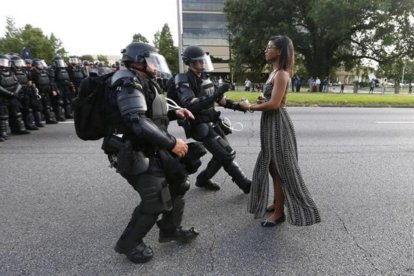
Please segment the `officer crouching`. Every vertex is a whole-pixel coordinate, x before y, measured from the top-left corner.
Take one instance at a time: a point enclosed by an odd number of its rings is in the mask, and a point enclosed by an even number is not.
[[[194,164],[194,162],[186,162],[184,158],[190,149],[186,142],[169,134],[167,130],[170,119],[193,119],[193,114],[186,109],[169,110],[159,87],[154,78],[157,71],[170,73],[164,57],[158,54],[155,48],[147,44],[141,43],[130,43],[122,52],[122,61],[126,68],[116,71],[110,80],[111,91],[105,96],[109,107],[106,113],[109,121],[107,135],[102,146],[111,163],[116,169],[140,195],[141,201],[135,209],[129,222],[115,246],[115,251],[126,255],[129,260],[135,263],[143,263],[149,261],[153,256],[153,250],[144,243],[143,239],[156,223],[160,229],[159,236],[159,242],[175,241],[185,243],[194,239],[199,234],[192,228],[186,230],[181,227],[184,205],[184,194],[189,189],[188,170],[194,171],[194,168],[187,168],[186,163]],[[191,158],[197,163],[205,151],[200,145],[194,144]],[[163,217],[157,221],[160,213]]]

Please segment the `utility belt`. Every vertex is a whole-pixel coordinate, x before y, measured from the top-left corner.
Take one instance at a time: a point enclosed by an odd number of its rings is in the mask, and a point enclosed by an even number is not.
[[[220,121],[220,115],[221,113],[213,108],[209,109],[200,111],[195,114],[195,119],[191,121],[187,119],[188,120],[178,119],[177,121],[179,126],[183,127],[187,139],[191,138],[195,138],[193,137],[199,135],[196,133],[200,131],[198,130],[202,124],[213,124],[219,121]]]
[[[188,143],[189,149],[187,155],[183,158],[179,158],[171,152],[163,149],[158,149],[153,159],[159,159],[162,166],[162,170],[170,184],[177,186],[177,190],[184,192],[189,188],[186,183],[186,179],[188,175],[196,172],[201,165],[201,161],[200,158],[207,152],[201,143],[196,142]],[[150,159],[142,151],[134,150],[131,144],[130,140],[125,140],[117,135],[113,134],[105,137],[102,146],[102,148],[108,156],[111,166],[116,168],[117,172],[132,175],[137,175],[148,171],[150,164]]]
[[[141,151],[134,150],[131,144],[130,140],[125,140],[118,136],[113,134],[105,137],[103,143],[101,147],[108,156],[112,167],[115,167],[118,173],[123,173],[131,175],[137,175],[142,173],[148,170],[149,166],[149,158],[145,156],[143,152]]]

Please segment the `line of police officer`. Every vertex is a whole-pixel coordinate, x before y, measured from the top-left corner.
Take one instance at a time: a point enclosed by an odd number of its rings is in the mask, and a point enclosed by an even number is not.
[[[69,66],[66,65],[62,58],[58,56],[53,59],[53,66],[48,67],[44,60],[38,59],[28,60],[24,60],[16,54],[7,54],[5,55],[0,55],[0,142],[8,139],[8,127],[12,134],[29,134],[31,130],[37,130],[41,127],[44,127],[43,120],[48,124],[55,124],[59,121],[64,121],[68,118],[73,118],[71,108],[72,98],[76,95],[82,80],[88,75],[88,71],[83,67],[77,57],[69,57]]]

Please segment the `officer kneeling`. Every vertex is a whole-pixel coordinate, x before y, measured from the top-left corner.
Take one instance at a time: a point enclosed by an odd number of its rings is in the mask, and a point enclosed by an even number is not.
[[[170,73],[164,57],[158,54],[155,48],[147,44],[141,43],[131,43],[122,52],[122,61],[126,68],[115,72],[110,81],[110,92],[106,100],[110,109],[105,111],[108,122],[108,130],[102,146],[111,163],[117,170],[140,195],[141,201],[132,214],[131,219],[115,246],[115,251],[126,255],[128,259],[135,263],[143,263],[149,261],[153,255],[153,250],[142,241],[145,236],[156,223],[160,229],[159,236],[159,242],[176,241],[186,243],[195,238],[199,234],[192,228],[185,230],[181,228],[184,205],[184,194],[189,189],[188,174],[186,163],[181,160],[188,153],[189,147],[186,142],[173,136],[166,131],[170,120],[178,118],[182,119],[193,118],[193,114],[186,109],[169,110],[158,85],[154,79],[157,70],[163,72]],[[206,151],[198,145],[192,146],[194,150],[191,155],[195,160],[190,164],[199,163],[199,159]],[[157,220],[162,212],[162,219]]]

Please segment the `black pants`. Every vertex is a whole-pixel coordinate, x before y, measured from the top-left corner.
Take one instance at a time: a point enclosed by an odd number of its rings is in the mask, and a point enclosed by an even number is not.
[[[245,187],[247,181],[249,181],[244,174],[238,165],[234,160],[235,156],[235,151],[231,147],[228,141],[224,132],[219,125],[215,124],[213,125],[209,125],[209,132],[205,138],[201,139],[201,141],[206,149],[213,155],[207,166],[197,177],[197,181],[201,181],[202,182],[210,179],[223,167],[226,172],[231,176],[233,181],[240,187]],[[218,135],[220,139],[215,139]],[[216,141],[221,140],[220,143]]]
[[[136,175],[127,174],[123,173],[122,175],[128,182],[140,195],[141,201],[134,210],[127,226],[118,241],[117,245],[126,250],[131,250],[140,243],[146,235],[152,228],[157,221],[160,214],[163,214],[162,218],[158,223],[159,228],[163,231],[168,232],[174,232],[181,224],[184,207],[183,195],[179,195],[173,190],[175,186],[168,185],[159,160],[153,157],[150,162],[150,166],[146,172]],[[171,202],[169,206],[165,198],[165,193],[169,194]],[[168,207],[172,208],[167,210]]]

